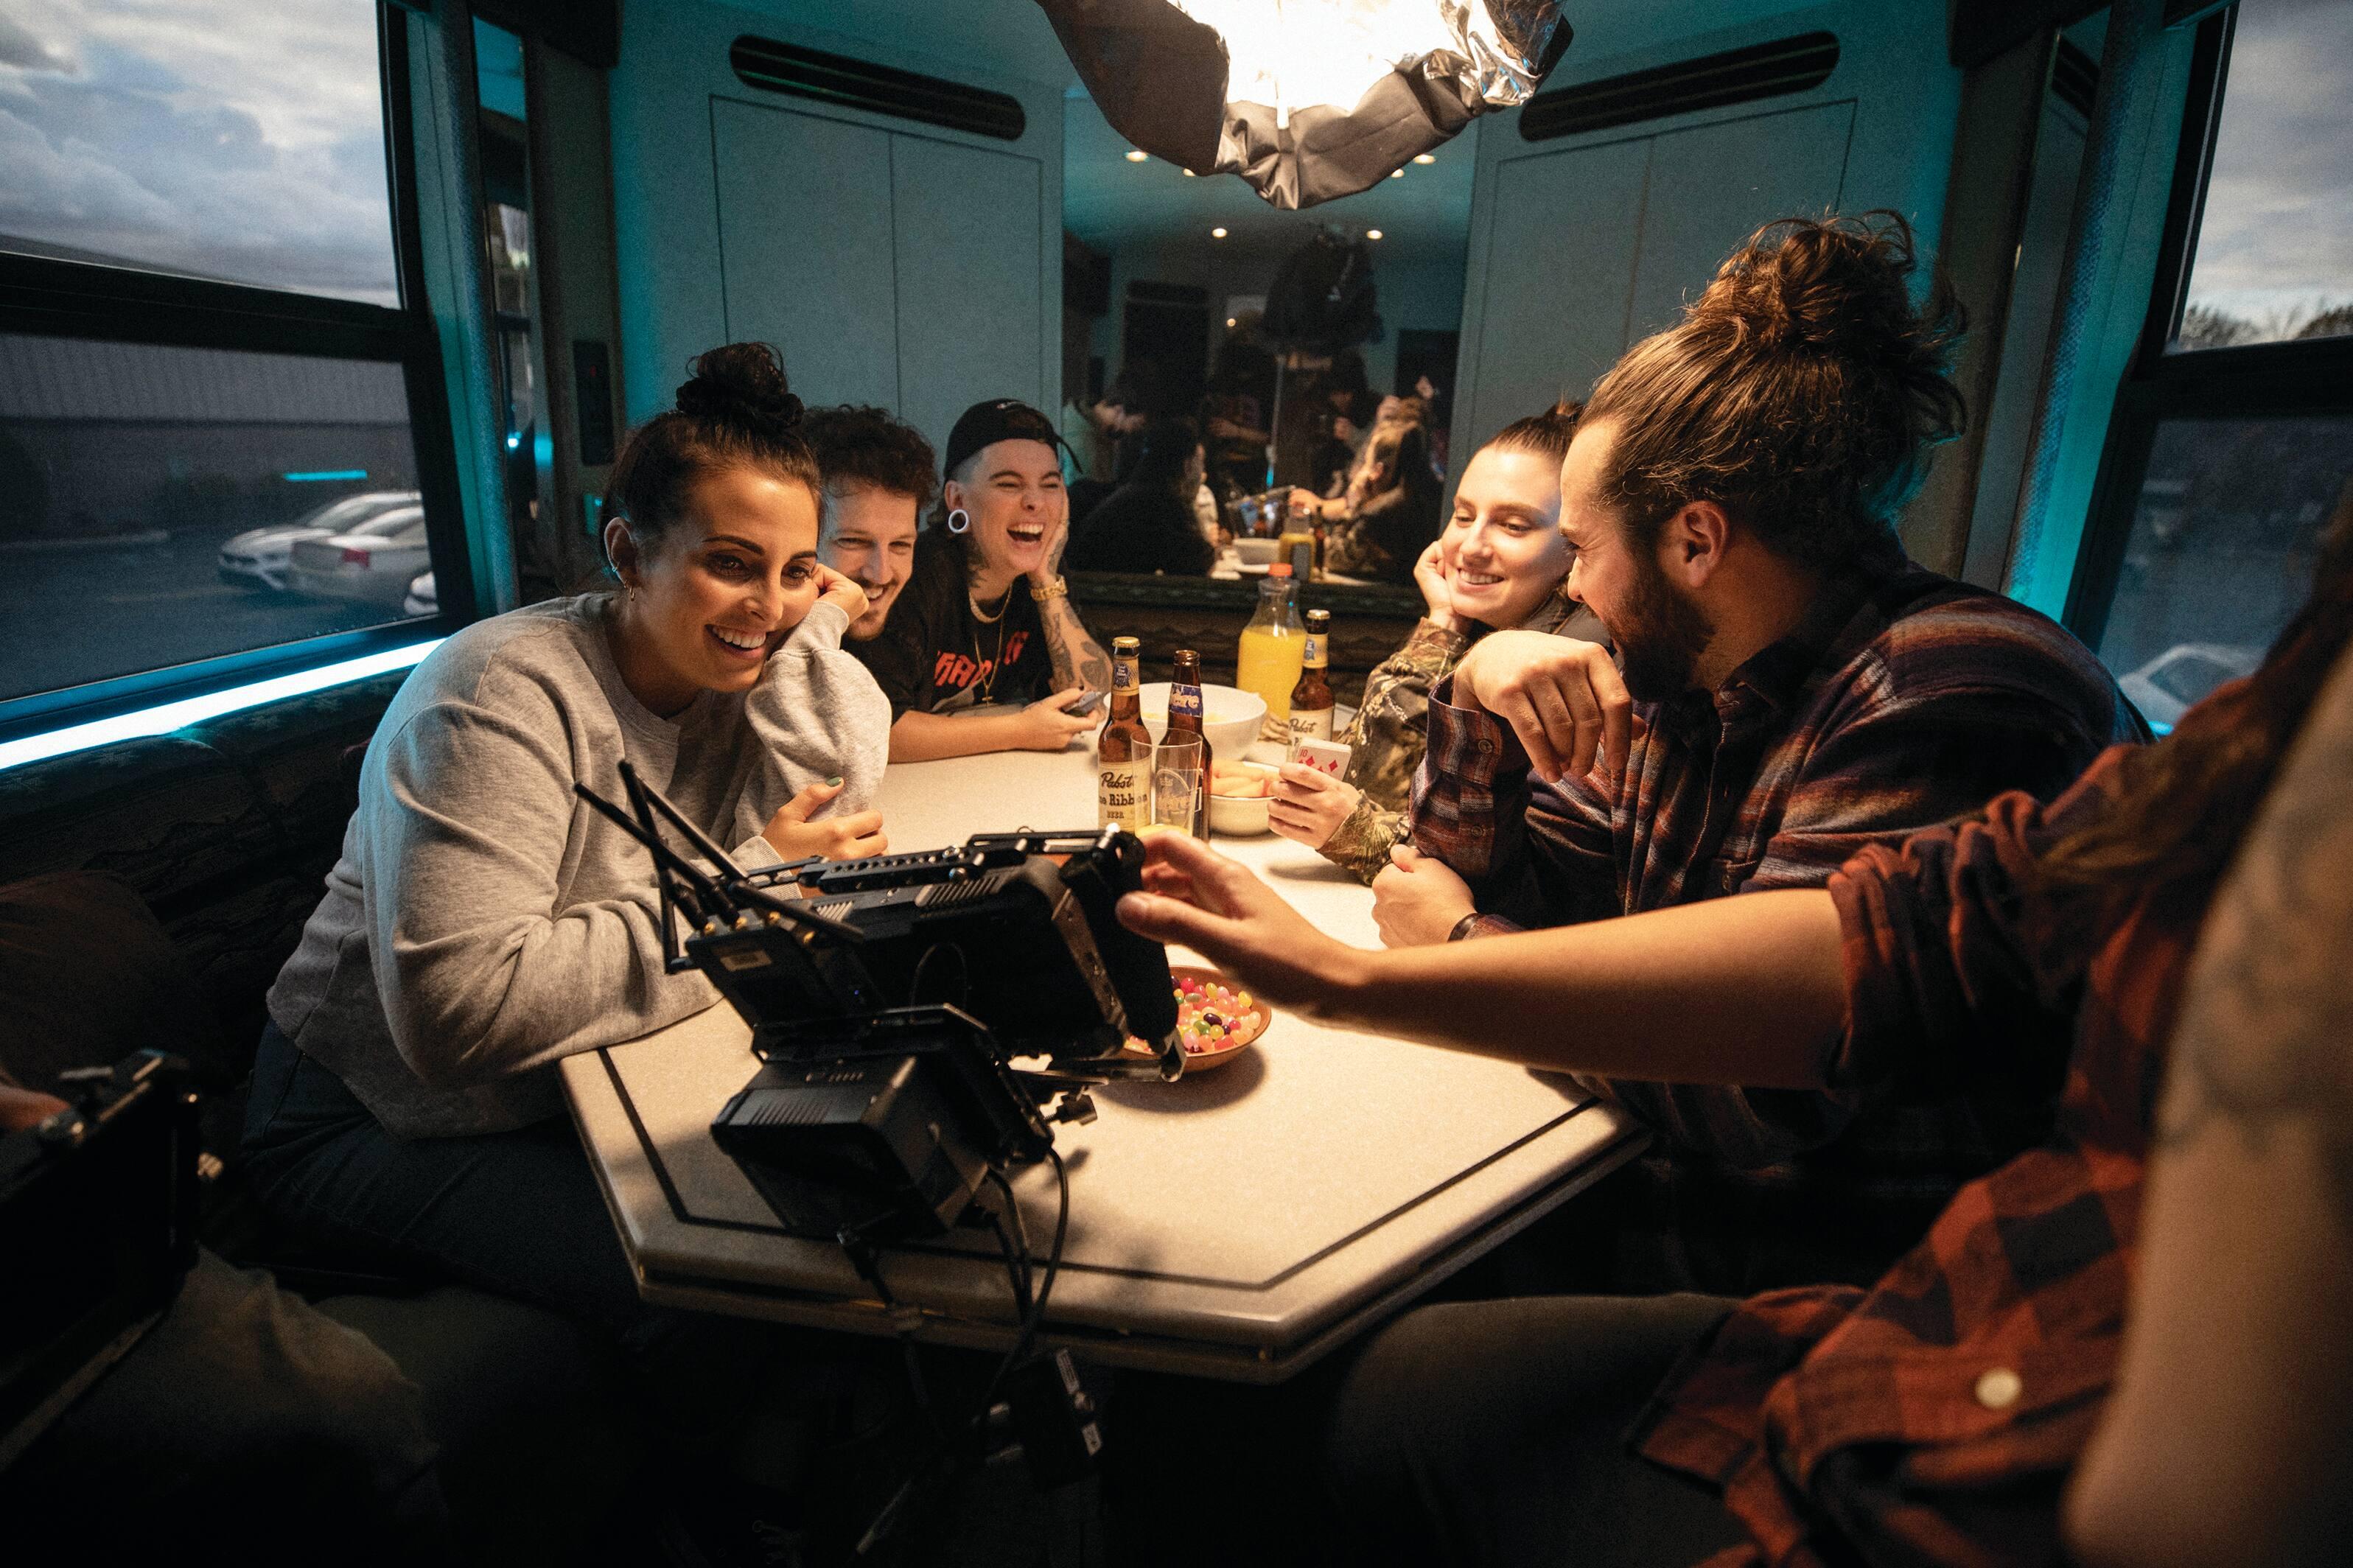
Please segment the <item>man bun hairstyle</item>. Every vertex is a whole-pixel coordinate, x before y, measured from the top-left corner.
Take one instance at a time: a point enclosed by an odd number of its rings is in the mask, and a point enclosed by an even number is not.
[[[801,429],[816,458],[827,496],[838,499],[851,488],[865,486],[913,499],[919,515],[931,505],[938,490],[936,454],[921,432],[877,406],[843,405],[808,410]]]
[[[1916,266],[1913,232],[1900,214],[1875,211],[1860,218],[1788,219],[1764,226],[1735,251],[1676,325],[1637,342],[1594,388],[1584,421],[1612,420],[1617,441],[1601,480],[1603,499],[1621,512],[1637,545],[1647,544],[1683,503],[1712,500],[1783,559],[1831,572],[1894,544],[1892,518],[1925,475],[1928,448],[1959,434],[1967,411],[1947,366],[1964,329],[1964,312],[1947,279],[1935,275],[1925,303],[1915,305],[1908,284]]]
[[[805,437],[802,403],[790,390],[780,357],[770,344],[744,342],[708,351],[689,363],[690,378],[677,388],[675,410],[660,413],[630,433],[612,467],[605,500],[607,514],[626,519],[640,550],[650,550],[684,512],[687,494],[695,483],[712,474],[744,466],[806,485],[816,494],[820,483],[818,466]]]
[[[1581,401],[1564,398],[1544,412],[1523,417],[1506,426],[1485,443],[1486,447],[1528,451],[1548,458],[1556,466],[1564,460],[1585,406]]]

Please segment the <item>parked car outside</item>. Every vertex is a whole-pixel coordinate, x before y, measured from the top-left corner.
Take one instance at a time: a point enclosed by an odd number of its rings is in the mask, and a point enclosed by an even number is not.
[[[403,614],[411,616],[431,616],[438,614],[437,584],[433,573],[427,571],[413,579],[402,605]]]
[[[2193,642],[2175,645],[2118,679],[2122,689],[2158,733],[2169,731],[2184,711],[2227,680],[2251,674],[2261,664],[2263,649],[2253,647]]]
[[[402,604],[410,584],[431,563],[423,509],[413,507],[376,516],[342,533],[295,542],[290,563],[290,585],[296,591],[319,596],[359,600],[396,607]]]
[[[300,540],[328,537],[396,509],[417,506],[421,498],[417,490],[372,491],[344,497],[311,509],[290,522],[241,531],[227,541],[219,551],[216,571],[222,580],[241,585],[282,590],[288,586],[287,574],[293,544]]]

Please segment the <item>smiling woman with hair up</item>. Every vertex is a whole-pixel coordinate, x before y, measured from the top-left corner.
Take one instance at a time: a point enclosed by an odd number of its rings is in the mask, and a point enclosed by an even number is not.
[[[740,1393],[773,1338],[724,1321],[646,1307],[563,1102],[554,1065],[563,1058],[638,1037],[713,1005],[717,993],[700,973],[666,971],[655,882],[646,851],[574,794],[577,784],[618,800],[622,759],[744,864],[881,852],[880,816],[864,808],[884,768],[888,705],[839,641],[866,602],[857,584],[818,563],[818,477],[780,364],[765,344],[735,344],[702,355],[670,411],[632,432],[613,468],[604,542],[617,582],[611,590],[529,606],[470,626],[445,641],[411,673],[376,731],[361,770],[359,801],[322,900],[272,990],[254,1077],[245,1145],[263,1202],[282,1232],[328,1257],[461,1280],[542,1304],[605,1333],[646,1373],[646,1392],[673,1434],[715,1441],[747,1414]]]

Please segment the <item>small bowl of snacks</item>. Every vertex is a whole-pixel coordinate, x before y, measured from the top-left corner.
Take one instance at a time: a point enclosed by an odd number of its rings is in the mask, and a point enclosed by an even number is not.
[[[1171,965],[1178,1009],[1178,1032],[1184,1049],[1185,1071],[1189,1074],[1222,1066],[1257,1041],[1267,1031],[1272,1010],[1217,971],[1200,966]],[[1131,1038],[1127,1047],[1132,1051],[1145,1051],[1143,1042]]]
[[[1279,770],[1265,764],[1213,758],[1208,796],[1209,825],[1214,833],[1236,836],[1264,834],[1269,831],[1269,799]]]

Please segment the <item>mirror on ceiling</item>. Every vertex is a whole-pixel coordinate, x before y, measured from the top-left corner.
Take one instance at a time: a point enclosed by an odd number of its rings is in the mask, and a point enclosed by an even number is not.
[[[1233,175],[1197,175],[1134,149],[1075,87],[1065,106],[1062,427],[1077,456],[1068,570],[1231,579],[1257,576],[1289,549],[1278,536],[1322,529],[1325,583],[1410,584],[1413,558],[1439,531],[1461,310],[1477,125],[1364,192],[1300,212],[1274,209]]]

